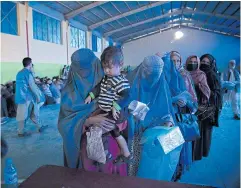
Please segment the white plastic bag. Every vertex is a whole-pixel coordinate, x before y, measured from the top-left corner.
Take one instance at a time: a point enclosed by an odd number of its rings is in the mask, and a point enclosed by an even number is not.
[[[184,143],[185,141],[179,127],[177,126],[173,126],[175,127],[168,128],[168,133],[164,135],[159,135],[157,138],[160,143],[165,154],[169,153],[170,152]]]
[[[135,100],[133,101],[129,104],[128,109],[132,112],[130,113],[138,119],[143,121],[144,120],[146,115],[149,110],[149,107],[145,104],[141,102]]]
[[[145,131],[142,136],[140,143],[142,146],[141,158],[138,170],[137,177],[145,178],[149,179],[167,181],[171,181],[174,174],[180,158],[180,154],[183,147],[184,140],[180,131],[179,127],[175,126],[170,128],[162,126],[155,126],[157,127],[150,128]]]
[[[94,126],[90,128],[90,132],[86,132],[87,138],[87,144],[86,149],[88,158],[92,160],[97,161],[97,162],[105,164],[106,162],[106,155],[105,153],[103,144],[102,139],[102,129],[100,127]]]

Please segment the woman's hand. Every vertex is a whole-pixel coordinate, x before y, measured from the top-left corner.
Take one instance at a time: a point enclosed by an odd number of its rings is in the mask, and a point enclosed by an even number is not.
[[[91,125],[95,125],[96,124],[102,128],[103,132],[108,132],[114,129],[115,127],[115,121],[107,118],[105,116],[109,115],[107,114],[101,114],[99,115],[93,116],[88,118],[85,122],[85,124],[87,127]]]
[[[88,96],[85,100],[85,104],[89,104],[91,101],[92,100],[90,96]]]

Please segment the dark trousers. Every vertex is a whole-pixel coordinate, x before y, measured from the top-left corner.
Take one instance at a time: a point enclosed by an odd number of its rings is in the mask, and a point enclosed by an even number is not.
[[[211,145],[212,135],[213,127],[210,122],[210,119],[208,118],[202,121],[199,121],[199,125],[200,133],[201,138],[200,138],[195,141],[193,141],[193,159],[194,161],[203,159],[201,158],[203,157],[207,157],[209,153]]]
[[[16,117],[17,107],[14,100],[14,95],[6,99],[7,103],[7,106],[9,117]]]

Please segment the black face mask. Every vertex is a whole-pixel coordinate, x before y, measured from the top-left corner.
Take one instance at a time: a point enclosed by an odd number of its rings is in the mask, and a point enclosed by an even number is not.
[[[206,64],[201,64],[200,67],[201,70],[206,70],[210,69],[210,65]]]
[[[197,70],[198,66],[198,64],[188,64],[187,67],[188,72],[189,71],[193,71]]]

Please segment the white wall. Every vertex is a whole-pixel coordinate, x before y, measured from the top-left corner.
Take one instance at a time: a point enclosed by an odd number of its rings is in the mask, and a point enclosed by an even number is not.
[[[1,77],[0,82],[4,83],[10,80],[15,80],[15,77],[18,71],[22,69],[22,59],[27,56],[27,44],[26,19],[28,22],[29,50],[29,55],[32,59],[35,65],[36,74],[39,76],[54,76],[59,75],[59,71],[64,64],[71,64],[71,55],[78,49],[71,47],[71,37],[70,28],[68,22],[62,21],[61,24],[62,44],[57,44],[33,39],[33,31],[32,8],[19,3],[17,3],[18,34],[17,36],[8,34],[0,33],[1,41]],[[55,13],[52,9],[44,7],[42,4],[37,4],[33,1],[29,3],[30,5],[40,12],[56,19],[62,20],[61,16],[60,13]],[[87,30],[86,39],[86,47],[92,50],[92,32]],[[73,26],[86,31],[87,27],[77,22],[70,21]],[[100,59],[101,52],[95,52],[95,55]],[[104,44],[105,39],[103,38],[101,39],[103,40],[102,44]],[[102,46],[102,52],[103,50],[105,46]],[[67,33],[67,39],[65,38]]]
[[[30,55],[29,56],[33,59],[34,63],[43,63],[60,64],[64,64],[71,63],[71,56],[77,49],[70,46],[71,41],[70,30],[66,21],[61,21],[62,44],[58,44],[37,40],[33,39],[33,30],[32,9],[30,6],[28,9],[28,16],[27,18],[28,22],[29,44],[29,51]],[[18,36],[1,33],[1,62],[21,62],[23,58],[27,56],[26,25],[26,11],[27,9],[25,5],[17,3],[18,17],[18,24],[19,34]],[[92,49],[92,33],[89,31],[87,31],[87,39],[86,44],[87,44],[86,48]],[[100,57],[101,53],[99,52],[95,52],[96,57]],[[68,41],[67,43],[66,36],[66,31],[68,36]],[[105,47],[106,46],[102,46],[102,52]],[[106,39],[102,38],[103,42]],[[67,49],[68,51],[68,58],[67,55]]]
[[[227,66],[226,63],[231,59],[236,59],[239,63],[240,59],[240,39],[232,37],[215,34],[203,31],[194,30],[188,29],[180,29],[184,34],[183,38],[172,43],[171,42],[174,38],[174,34],[178,29],[174,29],[168,31],[143,38],[127,43],[123,45],[124,49],[123,50],[125,61],[125,65],[133,65],[135,66],[140,64],[146,56],[154,54],[157,52],[165,52],[173,50],[179,51],[182,56],[183,62],[185,62],[188,56],[194,54],[200,56],[206,53],[210,53],[216,58],[219,69],[223,70]]]
[[[33,39],[33,23],[32,8],[28,8],[30,9],[29,13],[28,24],[30,29],[29,30],[29,38],[31,39],[29,42],[30,53],[30,57],[37,63],[42,63],[61,64],[67,64],[67,52],[66,33],[66,28],[67,30],[66,22],[61,22],[62,42],[61,44],[57,44]]]

